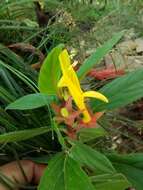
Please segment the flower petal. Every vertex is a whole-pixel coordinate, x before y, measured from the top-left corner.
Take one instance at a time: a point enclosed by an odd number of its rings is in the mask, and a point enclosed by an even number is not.
[[[82,92],[79,81],[77,75],[72,66],[70,66],[68,71],[68,75],[73,84],[76,86],[77,90],[81,92],[82,94]]]
[[[83,95],[85,97],[90,97],[98,99],[103,101],[107,103],[109,102],[107,98],[102,94],[98,92],[94,91],[86,91],[88,92],[84,92]]]
[[[61,67],[63,74],[66,74],[68,69],[71,65],[70,58],[66,49],[65,49],[60,53],[59,58]]]
[[[74,70],[71,64],[70,58],[68,53],[66,49],[62,51],[59,56],[59,59],[62,71],[64,77],[66,77],[66,83],[68,78],[74,85],[75,85],[79,92],[80,91],[82,94],[82,90],[81,90],[79,81],[75,71]]]

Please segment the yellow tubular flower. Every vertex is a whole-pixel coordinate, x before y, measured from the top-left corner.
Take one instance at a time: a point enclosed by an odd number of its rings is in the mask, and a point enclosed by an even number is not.
[[[108,103],[108,99],[105,96],[98,92],[94,91],[89,91],[83,92],[80,86],[80,84],[77,76],[76,73],[72,67],[68,53],[66,49],[62,51],[59,56],[60,64],[63,75],[58,83],[58,87],[60,88],[67,87],[69,92],[73,99],[76,105],[83,113],[83,122],[88,123],[91,119],[91,117],[86,107],[84,100],[87,96],[88,97],[96,98],[105,102]]]

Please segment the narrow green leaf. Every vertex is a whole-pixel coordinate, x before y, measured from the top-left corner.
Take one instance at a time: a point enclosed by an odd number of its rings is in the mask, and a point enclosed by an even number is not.
[[[96,189],[101,190],[124,190],[130,187],[131,187],[131,183],[127,180],[125,176],[119,173],[118,173],[111,175],[112,174],[108,174],[93,176],[91,179]]]
[[[124,31],[122,31],[118,33],[113,36],[113,38],[108,41],[101,47],[97,48],[96,52],[94,53],[87,59],[85,61],[79,69],[77,73],[80,80],[81,79],[94,67],[94,66],[100,62],[107,53],[109,53],[109,52],[117,42],[121,39],[124,34]]]
[[[76,142],[72,149],[70,153],[70,157],[82,164],[83,164],[96,171],[96,173],[114,173],[115,171],[115,170],[111,163],[106,156],[95,150],[86,145],[82,144],[78,142]]]
[[[5,63],[0,60],[0,65],[9,70],[10,71],[22,81],[35,92],[38,92],[38,89],[36,84],[28,77],[18,70],[11,66]]]
[[[104,86],[100,91],[102,93],[109,99],[109,103],[107,104],[97,100],[91,100],[91,105],[94,111],[98,111],[105,110],[109,109],[109,110],[117,108],[122,107],[142,97],[143,97],[143,69],[139,69],[139,70],[134,71],[113,81]]]
[[[62,44],[61,44],[56,47],[49,53],[41,67],[38,81],[38,85],[40,92],[45,93],[49,95],[57,94],[57,83],[59,80],[61,73],[60,65],[59,60],[59,55],[63,49],[64,45]]]
[[[95,190],[94,186],[92,185],[90,180],[88,176],[86,174],[81,168],[80,166],[76,161],[69,157],[67,157],[65,161],[65,167],[64,165],[65,173],[65,190]]]
[[[32,129],[28,129],[12,132],[11,132],[3,134],[0,135],[0,143],[4,143],[15,142],[26,140],[30,138],[33,138],[34,137],[48,132],[52,130],[47,127],[41,127],[39,128]]]
[[[52,102],[56,100],[56,97],[54,96],[50,96],[43,94],[37,93],[35,94],[30,94],[22,97],[13,102],[6,107],[6,109],[13,109],[22,110],[33,109],[41,107],[51,103]]]

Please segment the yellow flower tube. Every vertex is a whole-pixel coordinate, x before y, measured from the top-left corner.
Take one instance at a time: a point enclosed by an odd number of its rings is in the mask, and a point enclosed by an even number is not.
[[[87,96],[88,97],[96,98],[105,102],[108,103],[108,99],[105,96],[98,92],[94,91],[89,91],[83,92],[80,86],[80,84],[77,76],[76,73],[72,67],[68,53],[66,49],[64,50],[63,50],[59,56],[60,64],[62,72],[63,75],[58,83],[58,87],[60,88],[67,87],[68,90],[70,95],[72,96],[73,100],[78,108],[82,111],[83,115],[83,122],[87,123],[90,122],[91,118],[91,117],[86,107],[84,100]]]

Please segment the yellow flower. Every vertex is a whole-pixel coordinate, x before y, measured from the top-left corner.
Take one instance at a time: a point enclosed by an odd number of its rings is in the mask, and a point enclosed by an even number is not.
[[[82,111],[83,115],[83,122],[88,123],[91,119],[91,117],[87,109],[86,105],[84,101],[85,98],[88,97],[96,98],[105,102],[108,103],[108,99],[105,96],[98,92],[94,91],[89,91],[83,92],[80,86],[80,84],[77,76],[76,73],[73,68],[70,62],[70,59],[67,51],[66,49],[62,51],[59,56],[60,64],[62,72],[63,75],[58,83],[58,87],[60,88],[67,87],[68,90],[70,95],[71,95],[77,107]]]

